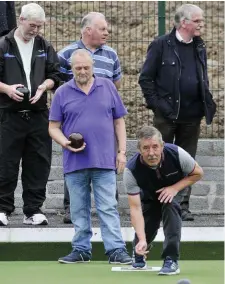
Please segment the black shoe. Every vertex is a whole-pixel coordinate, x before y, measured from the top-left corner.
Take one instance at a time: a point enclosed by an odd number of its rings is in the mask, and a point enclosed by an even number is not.
[[[194,221],[194,218],[192,214],[189,210],[182,210],[181,216],[182,220],[183,221]]]
[[[67,210],[66,209],[65,214],[63,219],[63,223],[68,224],[72,224],[70,213],[70,212],[71,211]]]

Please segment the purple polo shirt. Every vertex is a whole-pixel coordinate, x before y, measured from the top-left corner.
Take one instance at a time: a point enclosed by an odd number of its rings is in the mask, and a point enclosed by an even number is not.
[[[68,138],[71,133],[78,132],[82,134],[87,145],[83,151],[76,153],[63,148],[63,160],[64,174],[78,170],[90,168],[115,169],[116,153],[116,141],[113,121],[126,115],[127,112],[113,83],[109,80],[105,78],[95,77],[94,82],[87,96],[81,89],[76,86],[74,79],[72,79],[58,88],[53,99],[50,110],[49,120],[61,122],[64,135]]]

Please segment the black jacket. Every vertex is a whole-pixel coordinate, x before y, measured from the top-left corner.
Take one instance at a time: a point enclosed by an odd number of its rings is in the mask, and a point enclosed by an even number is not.
[[[31,61],[31,71],[30,75],[31,85],[31,96],[34,96],[39,85],[43,83],[47,79],[52,79],[55,83],[54,88],[57,88],[60,82],[60,68],[58,58],[56,53],[51,44],[46,41],[45,39],[40,36],[36,36],[34,41],[34,45],[33,50]],[[10,85],[17,84],[22,84],[27,87],[27,82],[25,73],[23,67],[22,61],[14,36],[15,29],[0,39],[0,82]],[[25,104],[25,102],[17,102],[11,99],[5,93],[0,93],[0,108],[3,108],[13,110],[20,110],[24,109],[37,110],[47,109],[47,92],[45,92],[39,100],[34,104]]]
[[[170,34],[164,35],[154,40],[149,46],[146,60],[144,64],[140,75],[139,82],[147,104],[147,108],[151,109],[155,112],[157,109],[167,119],[175,120],[178,118],[180,107],[180,102],[179,81],[181,74],[181,64],[176,45],[175,37],[176,29],[174,28]],[[207,70],[207,61],[205,44],[200,37],[194,37],[193,40],[196,52],[197,63],[197,71],[199,79],[199,87],[204,108],[204,112],[207,124],[211,124],[214,115],[216,110],[216,105],[209,90],[209,86]]]

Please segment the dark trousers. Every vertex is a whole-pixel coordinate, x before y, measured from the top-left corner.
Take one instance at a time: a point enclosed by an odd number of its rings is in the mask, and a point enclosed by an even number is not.
[[[9,112],[4,110],[0,110],[0,211],[9,215],[15,210],[14,201],[14,192],[17,186],[19,167],[21,159],[22,172],[21,177],[23,191],[22,196],[24,205],[23,206],[23,211],[28,217],[36,213],[40,212],[40,207],[42,206],[45,199],[47,182],[50,171],[52,146],[52,141],[48,133],[48,110],[39,112],[29,112],[25,113],[17,112]]]
[[[171,121],[164,118],[161,115],[157,114],[154,117],[153,122],[154,126],[161,132],[164,142],[169,143],[173,143],[179,146],[189,153],[193,158],[195,158],[200,130],[200,120],[193,121],[187,122],[181,122]],[[180,204],[182,210],[189,210],[189,201],[191,193],[191,187],[186,187],[181,191],[177,194],[176,199]]]
[[[69,193],[65,180],[64,182],[64,200],[63,202],[65,211],[68,211],[66,212],[70,211],[70,200]],[[116,199],[118,202],[118,190],[116,190]]]
[[[150,245],[156,237],[160,224],[161,220],[162,220],[165,239],[163,245],[163,251],[161,256],[164,260],[168,256],[175,260],[179,259],[179,253],[181,234],[181,228],[182,224],[181,217],[181,209],[179,203],[175,200],[172,201],[172,203],[160,203],[157,199],[156,201],[152,201],[147,204],[142,204],[142,208],[145,225],[145,232],[147,244]],[[135,233],[135,245],[139,242],[136,234]]]

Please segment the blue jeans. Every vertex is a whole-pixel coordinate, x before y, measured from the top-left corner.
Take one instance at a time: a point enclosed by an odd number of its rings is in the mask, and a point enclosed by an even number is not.
[[[66,174],[65,177],[66,183],[69,191],[70,199],[70,207],[71,219],[74,225],[75,230],[75,234],[72,241],[72,248],[78,250],[91,252],[92,247],[90,240],[92,236],[91,221],[91,182],[93,189],[95,203],[100,222],[101,233],[105,248],[106,254],[118,248],[125,248],[125,244],[122,238],[119,215],[117,209],[117,202],[115,197],[116,193],[116,175],[114,170],[96,169],[85,169]]]

